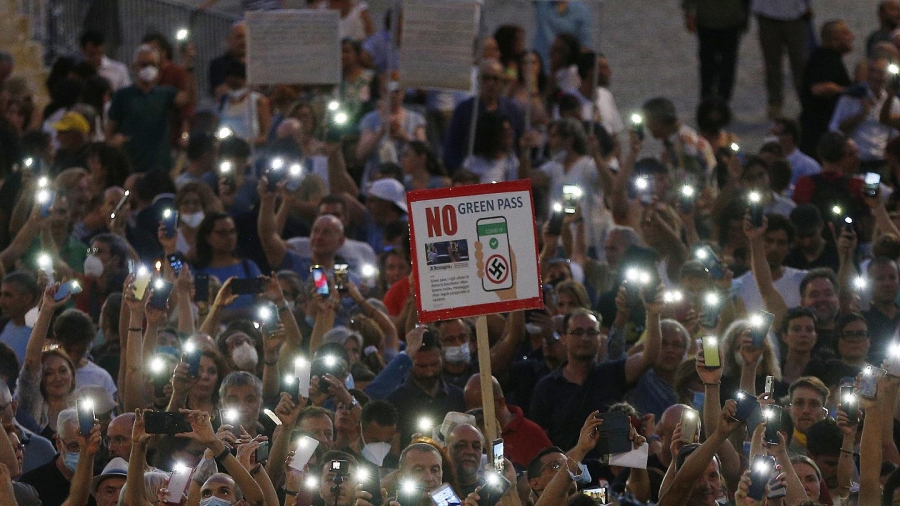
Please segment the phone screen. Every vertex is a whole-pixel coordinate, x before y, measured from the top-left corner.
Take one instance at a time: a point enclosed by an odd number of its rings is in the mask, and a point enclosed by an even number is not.
[[[482,245],[484,257],[485,274],[481,281],[484,291],[497,291],[511,288],[514,283],[510,257],[510,247],[506,217],[480,218],[476,223],[478,238]]]
[[[309,394],[311,375],[311,361],[303,359],[295,361],[295,368],[294,372],[299,384],[299,395],[305,398],[309,398]]]
[[[878,173],[869,172],[865,174],[864,185],[864,189],[866,196],[871,197],[877,196],[881,177]]]
[[[171,254],[167,256],[167,260],[175,275],[175,277],[178,277],[183,267],[183,263],[179,255],[175,254]]]
[[[334,279],[335,289],[339,291],[344,291],[348,289],[349,277],[349,266],[346,264],[334,264]]]
[[[859,423],[859,406],[857,396],[852,386],[845,387],[841,386],[840,389],[840,408],[847,414],[850,423]]]
[[[721,367],[721,363],[719,355],[719,348],[717,336],[704,336],[702,339],[703,350],[704,354],[705,367],[712,368],[717,368]]]
[[[494,441],[492,445],[492,451],[494,468],[499,472],[503,472],[504,468],[504,443],[502,438]]]
[[[195,289],[194,300],[196,302],[208,302],[209,298],[209,274],[199,273],[194,276]]]
[[[462,502],[449,484],[444,484],[431,492],[430,495],[432,500],[436,506],[453,506],[462,504]]]
[[[577,186],[573,185],[563,185],[563,209],[566,214],[575,214],[577,205],[582,193],[581,189]]]
[[[316,294],[320,296],[327,297],[330,293],[327,276],[326,275],[324,269],[318,266],[313,266],[311,269],[315,291]]]
[[[766,408],[766,414],[765,441],[769,444],[779,444],[778,432],[781,431],[782,423],[781,425],[782,411],[781,406],[775,405],[771,405]]]
[[[158,309],[166,309],[170,293],[174,287],[172,283],[158,278],[154,283],[151,297],[147,304]]]
[[[194,468],[177,466],[176,470],[172,472],[168,483],[166,487],[168,491],[166,498],[167,503],[176,504],[181,504],[184,495],[186,495],[191,476]]]
[[[700,413],[694,410],[685,408],[682,413],[681,423],[682,427],[682,440],[688,443],[693,443],[697,434],[699,433],[700,427]]]
[[[291,461],[290,466],[292,468],[299,471],[304,471],[304,468],[314,453],[319,444],[319,441],[311,437],[303,435],[299,441],[296,448],[295,453]]]
[[[82,292],[82,288],[80,284],[77,280],[70,280],[60,285],[54,298],[57,302],[69,295],[76,295]]]
[[[176,233],[176,228],[178,221],[178,211],[170,209],[163,210],[162,221],[165,237],[174,237]]]
[[[95,414],[93,407],[93,403],[88,399],[80,399],[78,402],[78,412],[79,432],[84,438],[89,436],[94,424]]]

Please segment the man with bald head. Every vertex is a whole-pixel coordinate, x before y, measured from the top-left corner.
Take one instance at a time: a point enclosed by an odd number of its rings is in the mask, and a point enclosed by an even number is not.
[[[665,474],[674,457],[671,451],[672,436],[676,426],[680,423],[683,412],[691,407],[683,404],[675,404],[664,411],[656,427],[657,442],[662,446],[648,458],[647,467],[651,485],[651,499],[656,503],[659,499],[658,494]],[[648,434],[648,438],[652,435]]]
[[[452,172],[458,169],[466,156],[472,123],[472,117],[474,100],[479,100],[477,112],[480,116],[489,111],[496,111],[509,120],[514,132],[514,146],[518,146],[518,140],[523,132],[524,122],[522,111],[514,101],[501,95],[503,75],[503,68],[499,61],[492,59],[484,59],[481,64],[479,71],[479,95],[466,100],[458,104],[455,109],[447,131],[444,147],[444,163],[447,169]]]
[[[497,379],[492,376],[494,407],[498,424],[501,429],[501,436],[504,440],[504,456],[517,466],[526,467],[531,460],[544,448],[551,446],[551,442],[541,427],[534,422],[524,417],[522,409],[517,406],[507,404],[501,387]],[[467,410],[482,408],[482,394],[480,374],[474,374],[465,385],[464,396]]]
[[[479,429],[469,424],[459,424],[451,431],[447,439],[447,447],[450,459],[458,478],[459,491],[463,497],[473,492],[477,487],[484,484],[484,480],[478,476],[481,464],[481,458],[485,445],[484,437]]]
[[[228,45],[228,49],[226,53],[210,61],[208,73],[209,85],[209,92],[214,95],[217,101],[227,92],[227,87],[225,84],[225,71],[233,62],[242,63],[246,63],[246,26],[244,22],[238,22],[233,25],[227,41]]]
[[[114,458],[118,457],[123,459],[127,462],[130,456],[132,443],[131,436],[135,420],[135,413],[127,413],[118,416],[111,421],[107,429],[106,442],[110,458]]]

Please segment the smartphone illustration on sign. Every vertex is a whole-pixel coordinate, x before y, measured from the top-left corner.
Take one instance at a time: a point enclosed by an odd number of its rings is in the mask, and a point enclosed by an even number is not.
[[[478,238],[482,245],[484,258],[484,275],[481,279],[484,291],[496,291],[512,288],[514,282],[511,261],[507,221],[505,217],[481,218],[476,223]]]

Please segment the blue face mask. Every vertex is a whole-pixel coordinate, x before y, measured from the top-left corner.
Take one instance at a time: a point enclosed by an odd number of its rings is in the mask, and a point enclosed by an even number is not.
[[[219,498],[215,496],[209,496],[211,497],[204,498],[200,500],[200,506],[232,506],[231,502],[224,499]]]
[[[64,465],[70,472],[75,473],[79,460],[80,452],[65,452],[64,461]]]

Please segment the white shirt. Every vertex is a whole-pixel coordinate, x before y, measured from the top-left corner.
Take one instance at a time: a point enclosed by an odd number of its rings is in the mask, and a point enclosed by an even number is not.
[[[774,192],[771,192],[773,200],[771,203],[765,206],[764,211],[767,214],[779,214],[788,217],[793,209],[796,207],[796,203]]]
[[[114,91],[130,86],[132,83],[128,68],[124,63],[113,60],[104,55],[102,59],[101,65],[97,73],[109,81]]]
[[[884,103],[889,97],[891,101],[891,115],[900,115],[900,100],[895,96],[890,96],[886,90],[881,90],[880,96],[876,97],[869,89],[868,96],[876,101],[868,115],[856,128],[850,135],[859,148],[859,156],[861,161],[878,161],[884,159],[884,149],[889,138],[896,134],[897,130],[883,124],[879,121],[880,112]],[[862,112],[862,100],[844,94],[839,99],[829,125],[831,131],[840,132],[840,123]]]
[[[87,386],[96,385],[101,387],[108,392],[115,400],[117,391],[117,387],[109,373],[104,369],[89,360],[86,365],[75,370],[76,389]]]
[[[772,19],[787,21],[799,19],[808,9],[808,0],[753,0],[752,12]]]
[[[764,311],[765,307],[754,277],[751,270],[743,275],[733,280],[733,290],[737,298],[742,300],[747,312]],[[800,306],[800,299],[799,286],[807,271],[795,269],[790,267],[785,267],[782,277],[773,283],[775,288],[782,297],[789,308]]]

